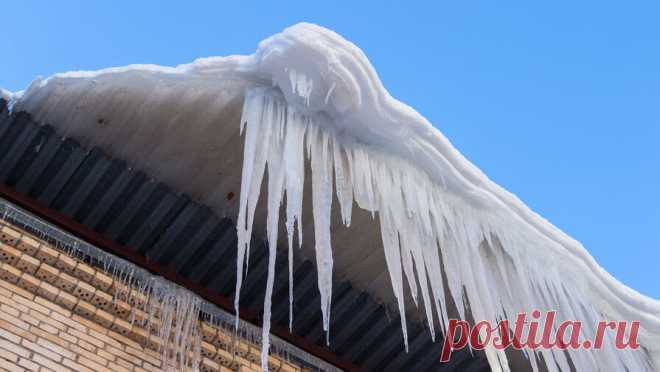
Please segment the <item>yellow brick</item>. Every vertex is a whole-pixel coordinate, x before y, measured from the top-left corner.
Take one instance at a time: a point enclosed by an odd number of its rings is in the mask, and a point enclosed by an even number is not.
[[[45,367],[58,372],[70,372],[71,370],[60,365],[40,355],[36,354],[33,358],[32,361],[37,363]]]
[[[48,358],[56,362],[62,361],[62,356],[59,354],[50,350],[45,347],[34,342],[31,342],[25,339],[23,339],[20,345],[32,351],[35,353]],[[46,367],[51,368],[50,366],[46,365]],[[39,364],[43,364],[38,362]],[[35,357],[36,359],[36,354]]]
[[[209,343],[213,342],[217,336],[217,329],[205,323],[201,323],[201,328],[203,339],[203,340]]]
[[[74,308],[78,301],[78,299],[74,296],[64,291],[60,291],[57,296],[55,300],[55,302],[65,308],[70,310]]]
[[[97,371],[112,371],[106,368],[102,368],[106,365],[104,364],[97,362],[103,360],[100,358],[98,358],[94,360],[83,357],[79,357],[78,361],[84,365],[86,365]]]
[[[79,263],[76,268],[72,274],[77,277],[86,282],[91,283],[92,283],[96,272],[96,270],[91,267],[90,266],[85,264]]]
[[[30,330],[32,333],[39,337],[49,341],[63,348],[68,348],[70,343],[56,335],[47,332],[37,327],[32,327]]]
[[[211,344],[207,342],[203,341],[202,340],[201,347],[201,351],[202,355],[208,358],[213,358],[215,355],[217,351],[215,347]]]
[[[32,310],[31,310],[29,314],[40,321],[40,325],[39,326],[43,328],[44,324],[45,325],[52,327],[59,331],[66,330],[67,326],[61,322],[55,319],[50,315],[45,315],[42,313]]]
[[[83,332],[87,332],[87,328],[83,325],[75,321],[69,317],[68,317],[56,312],[52,312],[51,314],[52,318],[68,326]]]
[[[112,371],[123,372],[131,372],[133,368],[129,368],[131,369],[122,366],[115,363],[109,363],[108,366]]]
[[[41,282],[39,288],[37,289],[37,293],[40,297],[41,296],[50,301],[54,301],[57,296],[59,289],[52,285],[46,282],[42,281]]]
[[[94,295],[90,302],[98,308],[103,309],[109,311],[113,308],[113,297],[108,294],[100,290],[94,291]]]
[[[73,329],[69,329],[67,332],[71,335],[81,340],[83,340],[95,346],[100,348],[104,348],[105,346],[104,342],[98,339],[93,337],[86,333]]]
[[[75,272],[78,263],[75,259],[64,254],[60,254],[54,264],[55,267],[62,271],[72,274]]]
[[[65,273],[61,272],[55,279],[54,285],[64,291],[68,292],[72,292],[76,287],[79,281],[75,278]]]
[[[97,309],[97,310],[93,317],[95,322],[104,327],[107,328],[111,327],[111,326],[114,321],[114,316],[111,314],[103,310],[99,309]]]
[[[0,230],[0,240],[4,243],[12,246],[16,244],[22,235],[16,230],[6,226],[3,226]]]
[[[113,311],[116,315],[118,317],[125,319],[129,319],[130,315],[131,315],[132,307],[126,303],[122,301],[116,301],[113,305]]]
[[[39,266],[41,262],[35,258],[27,254],[23,253],[19,258],[17,264],[16,262],[16,267],[20,270],[27,273],[34,274]]]
[[[39,365],[25,358],[21,358],[18,363],[18,365],[24,368],[29,371],[36,372],[40,369]]]
[[[92,284],[99,289],[103,291],[107,291],[112,287],[113,281],[112,277],[109,276],[105,274],[100,271],[97,271],[94,277],[93,282]]]
[[[93,317],[96,311],[95,307],[89,303],[84,301],[79,301],[73,310],[73,312],[84,317],[89,318]]]
[[[58,251],[46,245],[41,245],[40,249],[35,254],[35,258],[39,259],[41,262],[46,263],[52,266],[54,266],[57,261],[60,254]]]
[[[36,293],[41,283],[41,281],[33,276],[27,273],[23,273],[19,279],[17,283],[17,285],[26,290],[32,293]]]
[[[41,264],[36,271],[35,276],[43,281],[51,284],[56,285],[55,282],[59,276],[60,271],[56,268],[47,264]]]
[[[20,357],[29,357],[31,353],[30,351],[18,345],[21,341],[19,337],[17,341],[8,341],[4,339],[0,340],[0,349],[3,349],[11,353]]]
[[[64,359],[62,363],[63,365],[72,369],[78,372],[95,372],[95,371],[73,361],[68,359]]]
[[[89,302],[93,299],[96,289],[87,283],[82,281],[78,281],[77,285],[73,291],[73,294],[77,297],[85,301]]]
[[[107,332],[107,329],[103,327],[91,320],[81,317],[77,315],[73,315],[72,318],[75,321],[81,324],[87,328],[88,329],[88,333],[93,330],[94,330],[101,333]]]
[[[78,360],[80,363],[80,358],[84,357],[96,364],[100,365],[105,366],[107,365],[107,361],[98,355],[94,353],[88,351],[84,349],[77,345],[71,345],[70,350],[78,355]],[[96,369],[95,367],[89,366],[91,368]],[[82,363],[86,365],[88,363]]]
[[[28,299],[33,299],[35,296],[31,293],[13,284],[6,281],[0,280],[0,286],[14,293],[24,297]],[[5,268],[10,268],[14,269],[12,267],[8,267],[5,264]],[[19,276],[23,274],[18,274],[17,280]],[[16,272],[19,273],[21,272],[19,271]]]
[[[131,329],[132,327],[130,323],[122,319],[116,318],[115,319],[112,326],[111,325],[111,329],[117,332],[122,335],[126,336],[130,334],[131,333]],[[121,342],[125,342],[126,341],[118,340]]]
[[[23,235],[18,243],[16,244],[16,248],[32,256],[34,256],[39,249],[41,243],[37,240],[33,238],[26,235]]]
[[[22,252],[15,248],[5,244],[0,243],[0,260],[6,263],[13,265],[17,262],[22,254]]]
[[[5,359],[0,358],[0,368],[2,368],[6,370],[6,371],[15,372],[24,372],[23,368],[16,365],[9,361],[3,360]]]
[[[60,355],[66,358],[74,359],[77,356],[71,351],[66,349],[69,345],[62,346],[56,343],[54,343],[48,340],[43,338],[39,338],[37,342],[38,345],[50,351]]]

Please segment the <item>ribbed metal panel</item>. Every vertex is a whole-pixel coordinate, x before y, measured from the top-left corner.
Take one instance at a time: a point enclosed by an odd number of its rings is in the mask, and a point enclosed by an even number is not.
[[[111,159],[98,148],[84,149],[73,140],[59,138],[50,126],[36,124],[27,113],[7,113],[5,101],[0,101],[0,182],[143,256],[225,297],[233,297],[236,267],[236,230],[231,220],[214,215],[210,209],[129,167],[120,159]],[[316,270],[312,262],[296,260],[294,270],[294,315],[293,332],[311,342],[327,348],[341,357],[346,358],[368,371],[490,371],[482,357],[470,355],[468,351],[455,352],[452,362],[444,365],[439,363],[440,344],[431,342],[428,332],[422,325],[410,324],[410,353],[404,351],[398,315],[390,314],[370,296],[355,289],[347,282],[334,282],[330,346],[326,346],[326,336],[322,328]],[[256,236],[251,251],[249,272],[242,293],[242,302],[258,313],[262,310],[267,264],[266,243]],[[286,251],[278,251],[273,301],[273,322],[281,327],[288,327],[288,272]]]

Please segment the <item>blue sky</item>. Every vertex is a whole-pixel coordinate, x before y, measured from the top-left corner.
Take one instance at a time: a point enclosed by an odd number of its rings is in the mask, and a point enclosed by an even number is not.
[[[553,223],[583,243],[600,264],[621,281],[650,296],[660,298],[660,148],[660,22],[660,1],[618,3],[594,1],[521,2],[508,4],[491,1],[413,3],[409,2],[252,2],[240,0],[199,2],[135,1],[59,1],[14,1],[3,3],[0,23],[3,27],[0,56],[0,88],[22,90],[36,76],[71,70],[92,69],[137,63],[174,65],[205,56],[252,53],[260,40],[298,21],[314,22],[337,31],[365,51],[392,95],[416,108],[439,128],[467,158]]]

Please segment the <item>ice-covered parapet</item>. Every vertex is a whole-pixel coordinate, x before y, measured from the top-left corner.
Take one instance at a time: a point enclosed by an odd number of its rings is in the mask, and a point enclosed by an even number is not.
[[[61,124],[63,132],[114,149],[117,154],[160,171],[164,181],[191,188],[198,179],[202,191],[223,187],[222,179],[197,177],[188,169],[199,169],[215,176],[224,156],[212,140],[240,126],[244,139],[238,218],[238,269],[236,293],[240,295],[262,182],[266,176],[267,212],[265,228],[270,248],[263,328],[263,367],[267,369],[268,335],[280,211],[283,206],[290,259],[302,239],[301,216],[304,202],[313,205],[314,240],[324,328],[328,331],[331,307],[333,259],[330,218],[335,198],[342,222],[349,226],[354,205],[372,213],[379,224],[386,265],[400,312],[404,340],[407,336],[404,293],[410,292],[416,304],[426,313],[428,328],[446,327],[450,301],[456,304],[461,317],[493,321],[536,309],[557,311],[558,320],[580,320],[589,325],[601,319],[640,320],[641,350],[615,350],[611,341],[600,351],[589,350],[539,351],[549,371],[569,371],[569,360],[579,370],[651,370],[660,363],[660,303],[625,287],[601,268],[582,245],[532,211],[516,197],[491,181],[476,167],[463,157],[438,130],[413,109],[390,96],[362,51],[332,31],[303,22],[261,42],[254,55],[206,58],[175,67],[139,65],[97,71],[60,74],[32,84],[16,102],[16,107],[29,111],[40,120]],[[500,350],[488,348],[484,350],[493,371],[509,371],[506,355]],[[304,182],[311,182],[312,200],[303,200]],[[106,125],[103,130],[91,126],[102,116]],[[534,370],[540,370],[536,358],[529,358]],[[215,125],[218,117],[235,119]],[[305,161],[310,162],[311,174],[306,174]],[[209,166],[209,159],[219,159]]]

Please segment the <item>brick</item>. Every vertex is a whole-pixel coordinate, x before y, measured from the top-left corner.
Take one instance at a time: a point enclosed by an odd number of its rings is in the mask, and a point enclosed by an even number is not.
[[[36,293],[41,281],[28,273],[24,272],[18,280],[16,284],[20,287],[32,293]]]
[[[202,342],[201,347],[201,351],[202,355],[208,358],[213,358],[217,352],[215,347],[211,344],[207,342],[203,341]]]
[[[5,359],[0,359],[0,368],[3,368],[8,371],[13,372],[21,372],[25,371],[25,369],[14,364],[9,361],[3,360]]]
[[[35,372],[39,370],[39,365],[25,358],[21,358],[18,363],[18,365],[26,369],[26,370]]]
[[[101,272],[102,271],[97,271],[91,284],[92,284],[99,289],[103,291],[107,291],[112,287],[113,281],[112,277]]]
[[[28,307],[33,310],[37,311],[45,315],[49,315],[50,313],[50,309],[37,303],[37,302],[32,299],[26,299],[25,297],[14,294],[12,297],[12,299],[19,303]]]
[[[38,326],[40,321],[28,313],[21,313],[19,317],[20,319],[33,326]]]
[[[0,349],[0,358],[6,359],[7,360],[13,363],[18,363],[18,355],[15,354],[8,350],[4,349],[1,346]]]
[[[210,324],[202,323],[201,325],[201,329],[203,340],[209,343],[211,343],[216,339],[217,335],[218,332],[216,328],[209,325]]]
[[[0,286],[1,286],[10,291],[14,293],[24,297],[28,299],[33,299],[34,295],[31,293],[21,288],[14,284],[10,283],[0,280]]]
[[[70,329],[67,333],[78,338],[79,339],[83,340],[97,347],[102,348],[105,346],[104,342],[83,332],[74,329]]]
[[[107,329],[90,320],[84,318],[77,315],[72,315],[72,319],[77,322],[88,328],[88,331],[95,330],[100,333],[107,332]]]
[[[35,272],[35,276],[45,282],[49,283],[54,284],[58,277],[59,277],[60,271],[56,268],[50,265],[46,264],[41,264]]]
[[[115,319],[113,315],[103,310],[99,309],[97,309],[97,310],[93,317],[93,320],[97,323],[103,327],[107,328],[111,327]]]
[[[62,314],[55,312],[51,313],[51,314],[54,319],[68,326],[81,331],[84,332],[88,329],[87,328],[81,324],[68,317],[62,315]]]
[[[11,246],[4,244],[0,243],[0,260],[13,266],[18,262],[22,253],[21,251]]]
[[[0,282],[8,284],[11,283],[16,283],[22,274],[22,272],[9,264],[2,262],[0,264]],[[3,285],[3,287],[7,287]]]
[[[59,291],[59,289],[52,285],[46,282],[42,281],[41,281],[40,285],[36,292],[38,295],[43,297],[51,302],[55,300]]]
[[[93,345],[83,340],[78,340],[78,342],[77,344],[82,348],[90,352],[95,352],[96,354],[96,347]]]
[[[54,285],[63,290],[70,293],[76,288],[79,281],[74,277],[70,275],[63,272],[60,272],[58,276],[55,278]]]
[[[94,370],[99,371],[111,371],[106,368],[104,368],[107,362],[102,359],[98,357],[93,358],[95,359],[91,359],[84,357],[78,357],[78,362],[89,367]],[[104,363],[99,363],[102,362]]]
[[[37,363],[45,367],[58,372],[70,372],[71,370],[60,365],[40,355],[36,354],[35,354],[32,360],[32,361]]]
[[[38,240],[26,235],[23,235],[16,245],[16,248],[24,252],[29,255],[34,257],[34,256],[39,249],[41,244]]]
[[[67,330],[67,326],[61,322],[55,319],[49,315],[44,315],[43,313],[32,310],[29,313],[29,314],[40,321],[40,326],[43,330],[47,326],[57,329],[59,331]]]
[[[0,348],[18,356],[22,357],[26,357],[26,358],[30,356],[30,351],[20,346],[15,342],[6,340],[0,340]]]
[[[79,315],[88,318],[92,318],[96,311],[96,309],[94,306],[87,302],[81,300],[77,304],[73,310],[73,312]]]
[[[113,311],[116,315],[117,316],[124,319],[128,319],[131,315],[132,307],[128,304],[122,301],[115,301],[113,305]]]
[[[73,275],[84,281],[89,283],[93,282],[94,277],[97,271],[88,265],[80,263],[79,262],[72,274]]]
[[[62,357],[61,355],[33,342],[23,339],[20,345],[34,352],[35,353],[57,362],[61,361]],[[52,368],[50,367],[46,365],[46,367]]]
[[[54,266],[60,270],[67,273],[72,274],[75,272],[78,263],[75,259],[64,254],[60,254],[57,259],[54,263]]]
[[[112,354],[108,352],[103,349],[98,349],[97,352],[98,355],[104,359],[109,361],[111,362],[115,361],[116,358],[117,357]]]
[[[139,358],[129,354],[122,350],[111,346],[107,346],[105,350],[118,357],[128,361],[138,366],[142,364],[142,360]]]
[[[19,335],[23,335],[14,331],[15,330],[20,330],[23,332],[29,330],[29,324],[10,314],[4,311],[0,311],[0,328],[3,328]]]
[[[69,334],[62,332],[60,332],[58,336],[67,342],[75,344],[78,341],[76,337],[72,336]]]
[[[0,336],[6,339],[10,340],[14,337],[24,338],[32,341],[36,341],[36,337],[30,333],[28,330],[20,328],[14,325],[3,320],[0,320]],[[14,343],[20,343],[20,340],[19,340]]]
[[[16,244],[21,237],[21,233],[18,231],[14,229],[7,226],[3,226],[0,230],[0,241],[1,241],[6,244],[12,246],[16,245]]]
[[[37,297],[35,297],[34,302],[42,306],[51,310],[52,311],[58,312],[66,316],[70,316],[71,312],[54,303],[43,298]]]
[[[62,362],[63,365],[72,369],[79,372],[93,372],[95,371],[91,369],[84,366],[73,361],[68,359],[64,359]]]
[[[78,298],[64,291],[60,291],[57,296],[55,300],[55,302],[65,308],[70,310],[74,308],[78,302]],[[70,316],[66,314],[62,315],[68,316]]]
[[[128,322],[122,319],[116,318],[111,327],[112,331],[113,330],[124,336],[131,334],[132,329],[132,325]],[[124,342],[126,341],[121,341]]]
[[[45,331],[37,327],[32,327],[30,331],[35,335],[46,340],[55,344],[63,348],[69,348],[69,343],[65,340],[54,334]],[[36,343],[39,343],[38,339]]]
[[[49,350],[66,358],[70,358],[71,359],[75,358],[75,354],[65,348],[70,345],[66,344],[64,347],[52,342],[42,338],[38,338],[37,344]]]
[[[40,250],[35,253],[34,257],[41,261],[41,262],[46,263],[52,266],[54,266],[57,261],[60,254],[58,251],[46,245],[41,245]]]
[[[38,268],[41,262],[35,258],[23,252],[19,258],[16,264],[16,268],[22,271],[27,273],[34,274]]]

